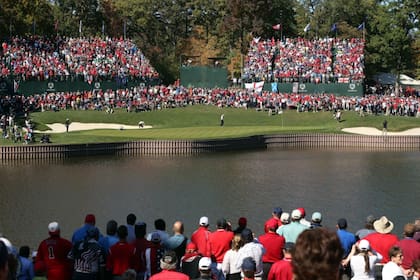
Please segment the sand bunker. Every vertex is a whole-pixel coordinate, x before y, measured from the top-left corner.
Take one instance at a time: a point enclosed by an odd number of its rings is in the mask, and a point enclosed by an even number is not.
[[[88,123],[72,122],[69,127],[69,132],[74,131],[90,130],[99,129],[115,129],[119,130],[136,129],[149,129],[153,127],[151,126],[145,125],[141,128],[138,126],[121,124],[105,123]],[[60,123],[56,123],[52,124],[47,124],[47,125],[50,129],[51,130],[43,131],[36,131],[34,132],[41,133],[61,133],[66,132],[66,128],[64,124]]]
[[[350,133],[364,135],[383,135],[383,131],[376,128],[370,127],[355,127],[353,128],[345,128],[341,130],[348,133]],[[402,135],[405,136],[419,136],[420,134],[420,128],[412,128],[414,129],[409,129],[404,131],[398,132],[389,132],[388,130],[387,135],[390,136]]]

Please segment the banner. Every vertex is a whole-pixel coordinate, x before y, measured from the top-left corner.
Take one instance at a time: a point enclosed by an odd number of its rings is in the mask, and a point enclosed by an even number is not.
[[[263,89],[264,83],[264,81],[260,81],[262,82],[246,83],[245,82],[245,87],[246,89],[253,90],[259,93],[261,93]]]

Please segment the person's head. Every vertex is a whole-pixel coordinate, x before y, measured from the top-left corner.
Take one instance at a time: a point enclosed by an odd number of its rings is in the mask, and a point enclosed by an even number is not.
[[[311,217],[311,221],[314,223],[317,223],[318,224],[322,222],[322,214],[319,212],[314,212]]]
[[[301,217],[304,218],[305,218],[306,214],[305,208],[301,207],[296,209],[299,210],[301,214]]]
[[[386,216],[382,216],[382,217],[375,221],[373,224],[374,229],[379,233],[383,234],[387,234],[391,232],[394,226],[394,225]]]
[[[166,224],[164,220],[162,219],[156,219],[154,223],[156,231],[157,230],[165,231],[166,229]]]
[[[244,244],[252,242],[254,239],[253,233],[252,232],[249,228],[245,228],[241,233],[241,239],[243,243]]]
[[[400,265],[402,264],[403,254],[402,249],[400,247],[396,246],[392,246],[389,251],[389,256],[390,260],[398,265]]]
[[[217,223],[217,228],[220,229],[226,229],[227,227],[227,223],[226,219],[222,218],[220,218],[219,220],[218,218],[216,225]]]
[[[337,280],[339,277],[339,266],[340,266],[343,254],[343,249],[336,232],[330,231],[325,228],[317,227],[318,228],[303,231],[298,237],[296,241],[292,257],[292,264],[295,280],[304,280],[308,279],[317,280]]]
[[[134,225],[136,221],[136,217],[135,214],[131,213],[127,215],[126,220],[127,224],[130,225]]]
[[[404,226],[404,236],[411,238],[413,237],[416,231],[416,226],[414,224],[410,223],[409,223]]]
[[[173,226],[173,230],[174,234],[183,234],[184,232],[184,226],[182,222],[180,221],[176,221]]]
[[[256,264],[255,260],[251,257],[247,257],[243,259],[242,263],[241,268],[243,275],[247,278],[254,278],[256,270]]]
[[[235,234],[233,238],[231,244],[231,248],[233,251],[237,251],[243,246],[243,242],[241,238],[241,235],[239,234]]]
[[[418,278],[420,278],[420,259],[417,259],[413,261],[412,265],[412,269],[414,273],[414,277],[415,276]]]
[[[283,225],[289,224],[290,222],[290,214],[287,212],[283,212],[280,217],[280,219]]]
[[[302,217],[302,216],[301,212],[297,209],[294,209],[291,214],[291,221],[296,222],[300,221]]]
[[[160,261],[160,266],[162,270],[176,270],[177,266],[177,260],[176,253],[173,251],[167,251],[163,256]]]
[[[85,217],[85,224],[94,225],[95,225],[96,221],[95,215],[91,214],[87,214]]]
[[[128,235],[128,231],[127,226],[123,225],[121,225],[118,227],[117,234],[119,239],[121,240],[125,240]]]
[[[204,216],[200,218],[199,222],[199,226],[208,227],[209,225],[209,221],[208,217]]]
[[[271,232],[276,232],[277,228],[278,228],[278,224],[277,220],[271,219],[267,222],[266,226],[268,231]]]
[[[111,236],[115,236],[117,232],[118,225],[116,221],[115,220],[112,220],[108,221],[108,222],[106,226],[106,231],[107,235]]]
[[[343,230],[347,228],[347,220],[343,218],[340,218],[337,222],[337,228]]]
[[[197,252],[197,247],[195,243],[193,242],[191,242],[186,245],[185,253],[188,254],[192,254]]]
[[[9,270],[8,267],[8,258],[9,258],[8,254],[8,250],[4,242],[2,241],[0,241],[0,280],[6,280],[8,275]]]
[[[283,212],[281,207],[275,207],[273,210],[272,215],[274,218],[279,219],[280,219],[280,217]]]
[[[290,242],[286,242],[283,247],[282,249],[284,257],[285,258],[292,258],[293,251],[295,247],[295,243]]]
[[[146,223],[142,222],[139,222],[135,224],[135,234],[136,238],[144,238],[146,234],[147,230],[147,226]]]
[[[159,233],[155,232],[153,233],[152,233],[150,241],[155,244],[160,244],[161,242],[161,235],[160,237]]]
[[[124,272],[121,276],[121,279],[124,280],[136,280],[137,275],[136,271],[132,269],[128,269],[128,270]]]
[[[88,240],[93,239],[98,240],[99,238],[99,232],[98,228],[94,227],[91,227],[87,230],[86,235],[86,239]]]
[[[198,267],[201,275],[210,275],[211,273],[211,266],[212,262],[210,258],[208,257],[203,257],[199,260],[199,264]]]
[[[19,256],[26,258],[29,258],[30,254],[30,250],[29,246],[23,246],[19,248]]]
[[[369,215],[368,217],[367,215],[365,226],[366,229],[372,230],[374,229],[373,224],[376,220],[376,219],[373,215]]]
[[[238,220],[238,226],[241,228],[246,228],[247,224],[247,219],[244,217],[240,217]]]
[[[52,222],[50,223],[49,223],[48,227],[48,231],[50,236],[60,236],[60,228],[58,223],[56,222]]]

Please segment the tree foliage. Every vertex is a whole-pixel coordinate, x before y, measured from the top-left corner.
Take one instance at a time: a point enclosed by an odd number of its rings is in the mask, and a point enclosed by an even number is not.
[[[203,56],[213,56],[226,57],[231,71],[237,73],[240,66],[240,54],[246,54],[250,40],[256,37],[264,39],[302,36],[309,38],[337,37],[342,38],[364,37],[366,41],[365,61],[368,75],[381,71],[419,75],[419,32],[420,2],[416,0],[239,0],[214,0],[210,2],[205,0],[14,0],[0,0],[0,35],[4,39],[12,35],[23,35],[38,34],[43,35],[92,36],[128,37],[134,39],[146,54],[167,82],[173,81],[178,75],[179,66],[184,56],[202,56],[200,62],[207,61]],[[271,26],[281,24],[281,30],[274,30]],[[311,29],[304,33],[304,28],[309,23]]]

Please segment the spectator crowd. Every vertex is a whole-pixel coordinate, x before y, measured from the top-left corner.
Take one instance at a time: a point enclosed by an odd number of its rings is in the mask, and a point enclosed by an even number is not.
[[[46,228],[48,237],[40,242],[38,247],[31,255],[29,246],[23,245],[19,250],[10,243],[13,238],[0,237],[0,280],[11,279],[34,279],[35,275],[46,276],[48,280],[80,280],[85,279],[100,280],[149,279],[153,280],[166,279],[213,279],[217,280],[234,279],[293,280],[308,279],[325,279],[330,280],[352,279],[356,280],[367,279],[387,280],[406,279],[418,279],[420,271],[420,220],[405,225],[401,239],[393,233],[394,225],[386,216],[378,217],[368,216],[363,227],[355,233],[348,231],[347,219],[343,218],[338,220],[334,229],[324,227],[322,213],[314,212],[307,221],[305,208],[294,209],[290,212],[285,212],[277,206],[264,224],[264,233],[258,236],[247,226],[247,217],[239,217],[237,227],[224,218],[218,219],[215,224],[216,228],[212,231],[208,217],[204,216],[199,219],[196,228],[189,239],[185,234],[183,221],[177,221],[173,224],[172,233],[167,232],[165,219],[155,219],[154,229],[148,231],[145,223],[137,220],[136,214],[130,213],[126,218],[126,222],[119,225],[114,219],[106,223],[106,233],[102,234],[96,224],[96,217],[92,214],[86,215],[83,226],[75,230],[70,241],[63,238],[60,231],[60,223],[53,221]]]
[[[343,83],[354,82],[361,82],[365,79],[364,70],[364,42],[361,38],[344,39],[336,38],[314,39],[311,40],[303,38],[287,38],[284,40],[263,40],[255,39],[251,42],[244,68],[244,74],[243,79],[246,81],[258,81],[295,82],[299,81],[315,83],[322,83],[339,82]]]

